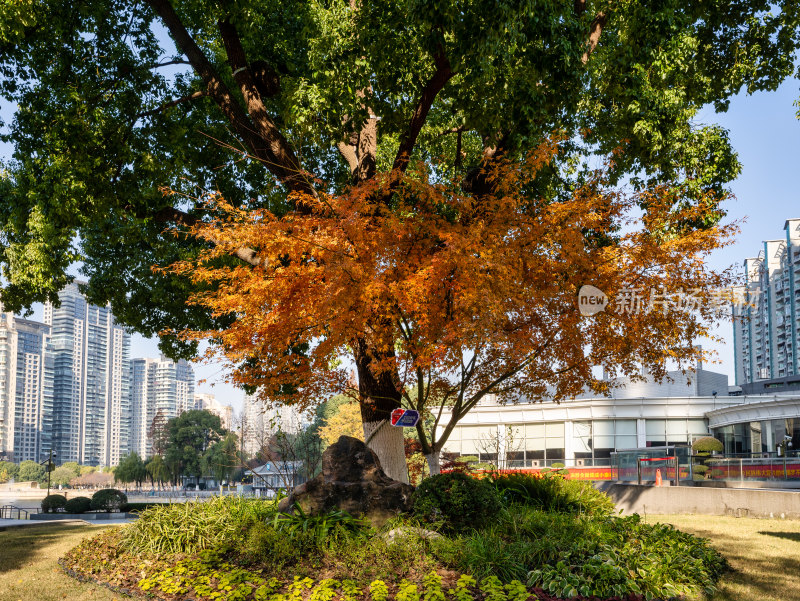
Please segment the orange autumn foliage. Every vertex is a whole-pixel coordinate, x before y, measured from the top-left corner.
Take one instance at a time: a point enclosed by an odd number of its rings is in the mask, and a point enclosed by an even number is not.
[[[627,195],[607,188],[601,171],[566,200],[545,199],[536,193],[536,177],[559,150],[554,140],[517,162],[507,162],[492,173],[494,194],[478,197],[463,193],[454,183],[429,180],[422,169],[397,181],[398,174],[387,174],[336,195],[300,198],[304,211],[277,216],[264,209],[236,208],[216,194],[207,199],[213,218],[192,228],[192,235],[214,242],[198,259],[166,267],[209,288],[192,299],[217,315],[234,314],[236,319],[228,329],[181,332],[185,338],[212,340],[210,352],[227,362],[233,383],[257,386],[262,400],[308,405],[345,390],[347,377],[346,358],[357,338],[388,352],[372,369],[394,372],[405,403],[431,413],[437,424],[441,404],[452,406],[453,420],[435,441],[421,425],[418,429],[425,454],[439,449],[457,420],[489,392],[510,401],[526,398],[569,398],[589,387],[601,393],[607,386],[593,377],[593,365],[638,375],[643,363],[656,378],[665,374],[667,359],[686,365],[696,360],[695,341],[709,333],[720,312],[711,301],[716,289],[730,284],[728,274],[712,272],[703,259],[729,241],[735,226],[691,227],[709,220],[711,208],[684,205],[664,187]],[[618,300],[634,288],[646,299],[668,299],[692,291],[692,311],[663,302],[647,311],[628,311]],[[613,299],[608,309],[592,317],[581,317],[576,301],[579,288],[591,283]],[[228,256],[241,246],[254,249],[260,265],[232,264]]]

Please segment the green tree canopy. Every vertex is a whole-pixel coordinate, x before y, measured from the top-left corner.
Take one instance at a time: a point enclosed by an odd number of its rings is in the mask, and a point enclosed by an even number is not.
[[[34,461],[27,460],[20,463],[17,479],[19,481],[36,481],[41,482],[44,478],[46,481],[46,474],[45,467]]]
[[[243,462],[239,452],[238,443],[238,437],[233,432],[227,432],[222,438],[210,446],[203,458],[204,468],[204,474],[211,476],[218,482],[232,479],[235,474],[242,468]]]
[[[78,477],[74,470],[64,464],[55,468],[51,475],[51,486],[68,486],[72,480]]]
[[[13,462],[5,461],[0,461],[0,483],[4,483],[17,478],[19,471],[19,466]]]
[[[145,462],[145,466],[150,479],[153,484],[157,483],[161,484],[172,480],[172,476],[162,457],[157,454]]]
[[[5,284],[0,299],[10,311],[54,296],[70,278],[69,266],[80,260],[89,298],[96,303],[110,302],[117,318],[145,334],[231,323],[232,314],[210,314],[184,302],[192,287],[182,278],[153,273],[152,268],[194,255],[203,243],[169,231],[168,225],[186,226],[206,217],[204,191],[219,190],[234,206],[269,209],[276,216],[302,210],[291,193],[315,194],[370,182],[380,171],[455,181],[478,201],[492,188],[485,174],[499,162],[516,160],[557,131],[567,140],[551,167],[537,176],[536,193],[555,200],[571,193],[586,177],[592,155],[615,154],[612,181],[665,182],[677,188],[676,203],[716,202],[702,193],[723,190],[741,168],[724,129],[698,121],[698,111],[709,104],[723,111],[733,93],[773,89],[792,74],[800,36],[800,13],[795,0],[623,0],[494,1],[299,0],[213,3],[206,0],[86,0],[25,0],[0,7],[0,95],[17,110],[2,137],[15,148],[0,181],[0,263]],[[379,322],[352,346],[364,422],[374,429],[400,404],[396,374],[376,374],[374,367],[392,358],[372,341],[385,335]],[[166,334],[165,351],[194,353]],[[233,254],[246,264],[255,262],[250,248],[238,248]],[[402,455],[402,436],[397,432],[393,443]],[[286,352],[302,355],[289,339]],[[274,396],[298,389],[265,392]],[[419,159],[431,166],[417,171]]]
[[[145,464],[136,452],[132,452],[121,459],[114,473],[115,481],[123,483],[134,483],[139,486],[146,479],[147,475]]]
[[[167,425],[168,439],[164,461],[170,469],[174,477],[182,476],[202,477],[206,468],[205,457],[209,450],[225,433],[218,416],[206,410],[192,410],[183,413],[179,416],[170,420]]]
[[[66,462],[62,464],[62,466],[68,468],[74,473],[74,477],[77,477],[81,475],[81,466],[76,462]]]

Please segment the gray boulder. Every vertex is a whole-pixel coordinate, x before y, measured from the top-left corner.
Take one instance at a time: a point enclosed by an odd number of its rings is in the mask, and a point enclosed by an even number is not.
[[[297,487],[278,504],[279,511],[291,513],[296,503],[306,514],[313,515],[323,513],[336,509],[344,510],[354,516],[362,516],[374,526],[379,527],[392,517],[410,508],[413,486],[392,479],[383,472],[378,457],[361,440],[343,435],[337,442],[326,449],[322,458],[322,472],[313,479]]]

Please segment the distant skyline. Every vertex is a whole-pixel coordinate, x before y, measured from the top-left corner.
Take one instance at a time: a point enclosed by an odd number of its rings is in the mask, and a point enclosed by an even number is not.
[[[764,240],[780,237],[785,219],[800,217],[800,193],[797,188],[800,171],[800,122],[796,115],[798,108],[795,104],[800,96],[800,81],[793,79],[783,84],[776,92],[764,92],[749,96],[741,94],[733,98],[727,113],[715,113],[712,107],[707,107],[698,114],[697,124],[718,124],[729,130],[732,143],[742,164],[742,173],[730,186],[735,197],[726,203],[727,215],[726,222],[740,221],[741,232],[732,245],[714,254],[709,263],[716,269],[734,266],[739,270],[744,259],[758,254]],[[197,378],[206,382],[197,385],[196,392],[211,392],[221,403],[232,405],[237,412],[241,411],[244,392],[226,383],[222,367],[217,364],[194,363]],[[705,342],[703,347],[717,351],[719,363],[708,365],[709,369],[727,374],[733,384],[734,367],[732,343],[718,345]],[[131,337],[131,357],[159,357],[157,341],[134,333]],[[731,323],[723,323],[716,333],[727,340],[733,339]],[[1,103],[0,116],[6,124],[12,117],[9,103]],[[12,150],[9,144],[0,144],[0,158],[7,159]],[[40,309],[34,318],[42,316]]]

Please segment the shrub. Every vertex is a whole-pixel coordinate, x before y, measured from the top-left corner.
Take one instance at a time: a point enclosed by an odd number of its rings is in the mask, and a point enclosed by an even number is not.
[[[415,491],[412,500],[412,510],[413,514],[430,523],[437,524],[441,530],[455,533],[483,527],[496,517],[501,508],[500,497],[490,481],[475,479],[461,473],[449,473],[432,476],[423,481]]]
[[[536,565],[528,574],[528,585],[540,587],[550,593],[561,597],[588,596],[607,597],[631,594],[642,595],[646,598],[676,598],[703,592],[708,595],[713,594],[715,583],[727,566],[723,557],[710,546],[706,540],[679,531],[670,525],[641,523],[638,514],[623,518],[611,518],[590,538],[573,539],[568,546],[559,549],[557,561],[551,560],[543,565]],[[558,541],[560,531],[551,527],[548,535]]]
[[[120,507],[120,511],[127,512],[135,513],[139,513],[145,509],[152,506],[162,506],[166,504],[162,502],[138,502],[134,503],[125,503]]]
[[[275,530],[291,539],[300,533],[310,533],[318,544],[324,543],[331,531],[336,530],[355,536],[366,534],[370,529],[370,525],[362,520],[355,518],[345,511],[337,509],[322,514],[312,515],[306,514],[297,503],[291,513],[275,513],[272,524]]]
[[[75,514],[82,514],[88,512],[91,508],[91,500],[87,497],[80,496],[67,500],[67,501],[64,507],[66,513]]]
[[[714,437],[701,437],[693,442],[692,448],[695,453],[707,453],[722,452],[724,448],[723,443]]]
[[[494,478],[494,485],[506,503],[519,503],[551,511],[581,513],[588,513],[596,515],[610,515],[615,509],[613,501],[604,493],[594,488],[590,482],[568,480],[559,474],[551,472],[543,474],[515,474],[499,475]]]
[[[122,492],[117,489],[102,489],[93,494],[91,501],[91,508],[95,510],[110,512],[119,510],[122,505],[127,503],[127,496]]]
[[[274,502],[260,499],[245,499],[237,497],[215,497],[206,502],[191,502],[151,506],[141,512],[138,520],[125,528],[122,545],[125,549],[134,552],[171,553],[192,553],[241,541],[249,527],[259,522],[263,522],[273,517],[276,511]]]
[[[47,496],[42,500],[41,505],[42,511],[46,513],[54,512],[64,507],[67,501],[65,496],[58,494],[52,494]]]

